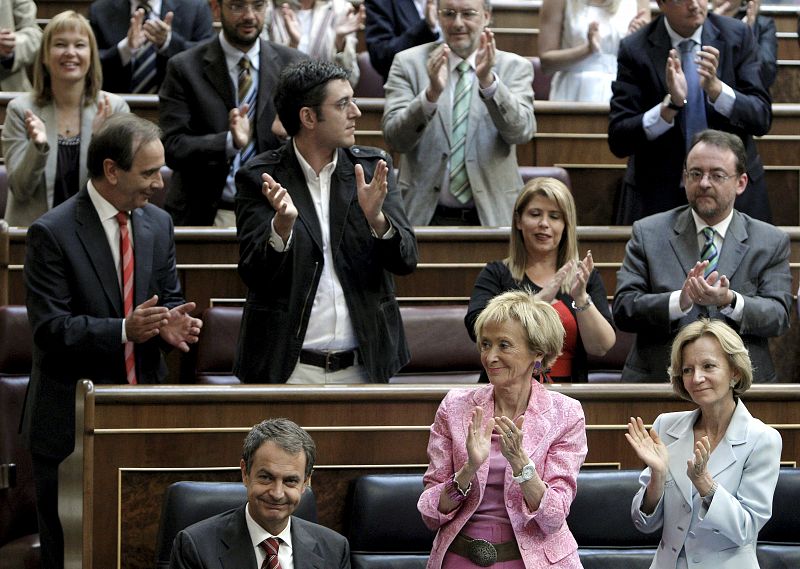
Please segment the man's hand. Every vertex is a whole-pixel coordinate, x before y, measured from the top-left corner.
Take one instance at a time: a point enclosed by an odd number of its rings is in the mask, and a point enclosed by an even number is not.
[[[262,193],[276,213],[273,219],[273,226],[276,232],[286,244],[291,234],[294,223],[298,216],[298,211],[286,189],[284,188],[267,173],[262,173]]]
[[[46,126],[42,120],[30,110],[26,109],[24,112],[26,129],[28,138],[36,144],[41,146],[47,142]]]
[[[390,226],[388,221],[382,211],[382,206],[388,191],[388,166],[384,160],[379,160],[370,184],[366,183],[363,167],[357,163],[355,167],[355,171],[358,202],[368,222],[375,233],[379,236],[384,235]]]
[[[16,43],[15,31],[13,29],[3,28],[0,31],[0,57],[7,58],[13,56]]]
[[[141,8],[136,10],[130,19],[129,28],[127,34],[127,41],[129,48],[133,51],[138,49],[146,42],[146,37],[144,33],[143,24],[145,17],[145,11]]]
[[[708,265],[708,261],[698,261],[689,272],[681,290],[679,301],[679,308],[684,312],[690,308],[694,302],[694,299],[692,295],[692,281],[698,279],[704,279],[704,273],[705,269]]]
[[[744,21],[752,28],[755,25],[760,8],[760,0],[750,0],[747,5]]]
[[[635,32],[644,26],[648,23],[647,14],[649,13],[645,10],[640,10],[636,15],[629,23],[627,30],[627,34],[629,35]]]
[[[724,0],[713,8],[713,13],[724,16],[733,17],[735,16],[739,8],[739,2],[732,0]]]
[[[669,51],[666,63],[666,80],[668,92],[674,102],[686,100],[688,90],[686,80],[681,64],[680,54],[674,48]]]
[[[131,314],[125,320],[125,331],[127,340],[137,343],[141,343],[149,340],[159,334],[159,329],[168,324],[168,308],[161,306],[157,306],[158,300],[158,295],[153,295],[152,297],[136,307]]]
[[[172,11],[168,12],[163,20],[156,18],[147,19],[143,24],[142,28],[146,40],[155,45],[157,49],[161,49],[166,41],[171,30],[171,25],[174,15]]]
[[[159,330],[159,334],[164,341],[184,352],[189,352],[189,344],[194,344],[199,340],[199,336],[203,322],[198,318],[194,318],[190,314],[196,307],[195,302],[189,302],[173,308],[168,311],[166,324],[162,325]]]
[[[366,17],[366,9],[364,3],[356,10],[352,5],[348,8],[348,12],[341,19],[337,20],[335,29],[336,39],[335,38],[337,52],[342,52],[345,47],[346,38],[350,35],[364,29]]]
[[[301,32],[299,23],[296,15],[288,3],[283,3],[280,8],[284,21],[285,28],[289,37],[289,46],[293,48],[297,48],[301,40]]]
[[[449,74],[448,57],[450,50],[446,43],[442,43],[431,51],[426,64],[426,68],[429,79],[429,85],[426,91],[427,100],[432,103],[437,102],[447,83]]]
[[[229,129],[231,133],[234,147],[239,151],[249,143],[252,133],[248,115],[249,105],[244,103],[238,108],[231,109],[229,113]]]
[[[491,86],[495,79],[493,68],[495,62],[496,52],[496,46],[493,32],[487,28],[482,33],[476,56],[476,74],[481,88],[485,89]]]
[[[706,93],[712,103],[715,102],[722,90],[722,83],[716,74],[719,63],[719,50],[714,47],[709,45],[704,45],[698,52],[697,66],[700,86]]]
[[[434,30],[438,25],[438,7],[437,0],[427,0],[425,5],[424,12],[424,18],[430,30]]]

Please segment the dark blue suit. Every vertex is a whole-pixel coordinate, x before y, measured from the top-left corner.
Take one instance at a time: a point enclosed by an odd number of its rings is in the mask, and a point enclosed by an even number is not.
[[[117,272],[105,232],[86,188],[74,197],[41,216],[28,229],[24,274],[27,293],[27,310],[34,336],[33,367],[23,415],[23,434],[33,455],[43,559],[42,567],[57,567],[61,564],[49,557],[63,547],[57,512],[57,466],[73,450],[75,425],[75,388],[79,379],[89,379],[98,384],[126,383],[122,335],[123,304]],[[173,307],[183,303],[176,269],[172,222],[168,214],[152,204],[133,211],[131,218],[135,259],[134,307],[157,293],[161,305]],[[158,383],[165,378],[167,371],[160,350],[160,340],[156,338],[135,346],[138,379],[142,383]]]
[[[123,66],[117,47],[118,42],[127,35],[130,19],[130,0],[95,0],[89,7],[89,19],[97,40],[103,72],[103,90],[116,93],[131,93],[131,80],[132,68],[131,64]],[[164,77],[168,59],[200,42],[213,36],[213,19],[207,0],[162,0],[161,19],[171,10],[174,14],[171,39],[165,52],[157,54],[156,61],[157,65],[156,84],[160,85]]]
[[[668,92],[665,73],[665,66],[671,44],[664,22],[664,16],[659,16],[647,26],[622,41],[619,49],[617,80],[613,82],[608,135],[610,149],[617,157],[629,157],[617,211],[617,223],[628,225],[640,218],[686,204],[685,192],[680,183],[685,155],[682,112],[677,114],[674,126],[655,140],[647,140],[642,123],[642,114],[663,101]],[[702,44],[714,46],[720,52],[717,76],[734,90],[736,98],[731,116],[726,117],[716,112],[706,98],[706,114],[708,127],[738,135],[744,143],[747,153],[749,183],[745,192],[736,199],[736,210],[768,222],[771,218],[764,177],[764,168],[752,137],[766,134],[770,129],[772,114],[770,96],[761,79],[761,64],[752,32],[746,24],[731,18],[709,14],[703,26]]]
[[[371,65],[386,81],[395,54],[411,47],[438,40],[438,34],[432,32],[424,19],[421,19],[414,4],[413,0],[365,0],[366,18],[365,37]]]

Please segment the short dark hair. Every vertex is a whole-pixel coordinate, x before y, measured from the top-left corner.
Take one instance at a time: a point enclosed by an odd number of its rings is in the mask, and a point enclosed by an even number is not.
[[[319,115],[326,93],[326,85],[333,80],[347,80],[349,75],[347,71],[340,66],[329,61],[303,60],[286,67],[281,74],[274,97],[274,102],[278,115],[285,130],[292,137],[300,131],[300,123],[299,112],[304,107],[313,108]]]
[[[123,170],[128,171],[132,166],[135,155],[142,146],[160,138],[161,132],[158,126],[147,120],[130,113],[117,113],[107,119],[100,129],[92,135],[87,154],[87,164],[90,178],[97,179],[104,176],[103,162],[107,159],[111,159]]]
[[[264,443],[271,442],[290,454],[305,453],[306,462],[305,471],[305,478],[311,477],[316,457],[316,446],[310,435],[303,429],[291,420],[284,418],[274,418],[265,420],[253,427],[244,439],[242,455],[248,474],[251,469],[255,453]]]
[[[701,142],[721,149],[729,150],[734,154],[736,161],[736,173],[740,176],[746,172],[747,168],[747,157],[744,145],[740,137],[734,134],[718,130],[710,129],[706,129],[696,133],[693,137],[689,151]]]

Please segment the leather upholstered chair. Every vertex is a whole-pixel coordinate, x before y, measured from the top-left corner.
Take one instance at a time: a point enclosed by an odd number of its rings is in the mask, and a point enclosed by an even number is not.
[[[168,569],[173,542],[176,535],[183,529],[198,522],[243,505],[247,500],[246,487],[240,482],[204,482],[182,481],[171,484],[165,492],[162,505],[162,513],[156,542],[156,569]],[[293,515],[308,521],[317,522],[316,500],[312,489],[307,487],[298,506]]]
[[[424,525],[416,506],[423,489],[422,474],[382,474],[362,476],[355,480],[351,489],[348,539],[350,544],[352,569],[425,569],[435,534]]]
[[[757,546],[757,553],[760,569],[791,569],[800,568],[800,511],[797,506],[800,502],[800,468],[781,468],[774,496],[772,516],[759,533],[759,538]]]
[[[240,384],[239,379],[233,375],[233,366],[242,313],[242,307],[211,307],[204,310],[202,315],[203,329],[197,344],[196,355],[195,379],[197,383],[219,385]]]
[[[358,83],[355,87],[354,94],[356,98],[385,98],[383,77],[372,67],[368,52],[364,51],[357,54],[357,60],[360,74]]]
[[[531,179],[541,177],[550,177],[555,178],[564,183],[570,191],[572,191],[571,180],[568,172],[563,168],[555,166],[520,166],[518,169],[524,185],[526,183]]]

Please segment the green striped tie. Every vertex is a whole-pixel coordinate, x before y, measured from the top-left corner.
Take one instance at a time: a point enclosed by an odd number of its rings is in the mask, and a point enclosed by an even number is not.
[[[460,203],[465,204],[471,200],[472,194],[466,170],[465,157],[465,152],[468,116],[469,115],[471,90],[470,86],[469,65],[468,61],[462,61],[457,67],[459,77],[455,91],[452,118],[452,128],[450,166],[450,182],[449,189],[451,193]]]
[[[711,273],[717,269],[719,253],[713,240],[715,231],[712,227],[705,227],[702,231],[706,240],[701,253],[701,261],[708,261],[708,265],[704,271],[704,276],[708,277]]]

